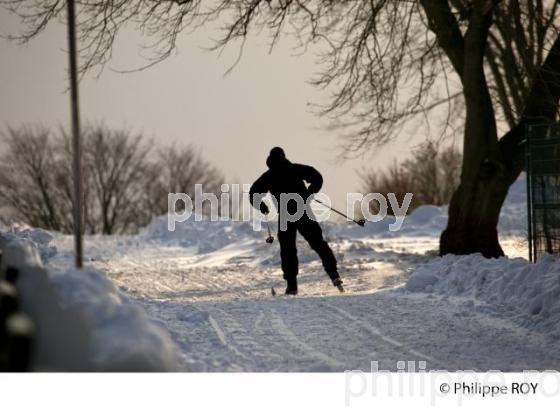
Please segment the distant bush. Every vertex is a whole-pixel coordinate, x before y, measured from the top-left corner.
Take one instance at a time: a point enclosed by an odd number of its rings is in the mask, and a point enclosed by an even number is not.
[[[456,149],[451,147],[440,150],[434,142],[427,142],[418,147],[413,153],[411,158],[399,163],[394,163],[385,170],[371,170],[365,173],[362,184],[362,190],[366,193],[375,192],[383,194],[394,193],[401,204],[405,195],[408,191],[414,195],[408,211],[410,212],[419,206],[428,204],[437,206],[448,204],[453,193],[459,184],[462,160],[462,154]],[[388,212],[392,211],[389,206]]]
[[[167,212],[167,192],[186,192],[194,196],[194,183],[202,183],[204,192],[218,192],[223,179],[221,173],[209,163],[203,160],[196,150],[190,146],[178,148],[170,147],[158,149],[139,134],[135,135],[127,131],[111,130],[103,126],[89,126],[84,129],[82,136],[83,224],[85,233],[96,234],[132,233],[148,223],[153,215],[160,215]],[[56,133],[46,128],[22,127],[17,129],[9,128],[3,135],[4,147],[0,165],[0,206],[12,221],[24,222],[32,226],[69,233],[73,230],[72,152],[70,137],[62,130]]]

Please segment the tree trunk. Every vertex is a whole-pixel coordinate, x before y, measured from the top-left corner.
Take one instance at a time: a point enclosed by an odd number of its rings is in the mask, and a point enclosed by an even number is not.
[[[497,228],[501,208],[507,194],[509,187],[519,175],[522,169],[507,167],[503,158],[522,155],[523,147],[508,146],[499,143],[499,154],[496,158],[489,155],[485,156],[486,152],[480,152],[480,156],[486,157],[482,161],[474,165],[466,164],[470,180],[463,180],[451,199],[449,207],[449,216],[447,228],[443,232],[440,238],[440,254],[461,254],[480,253],[486,257],[497,257],[505,255],[499,243]],[[523,139],[523,128],[518,128],[518,132]]]
[[[484,72],[484,56],[488,33],[492,18],[492,12],[481,5],[478,9],[474,9],[464,39],[464,60],[462,76],[463,93],[465,98],[466,116],[463,155],[463,163],[460,186],[453,196],[450,204],[448,225],[440,239],[440,254],[482,252],[484,256],[501,256],[503,252],[498,241],[496,227],[504,195],[509,185],[505,183],[503,162],[498,143],[494,111]]]
[[[464,159],[461,182],[450,203],[448,224],[440,238],[440,254],[466,254],[479,252],[486,257],[498,257],[504,255],[498,239],[497,225],[501,208],[510,186],[518,177],[524,166],[524,131],[527,124],[555,121],[560,97],[560,37],[558,37],[534,80],[520,122],[513,128],[495,145],[481,139],[476,126],[469,126],[469,113],[475,113],[479,110],[487,110],[485,106],[469,106],[469,95],[465,93],[467,109],[467,124],[465,131]],[[479,118],[471,122],[490,121],[478,111]]]

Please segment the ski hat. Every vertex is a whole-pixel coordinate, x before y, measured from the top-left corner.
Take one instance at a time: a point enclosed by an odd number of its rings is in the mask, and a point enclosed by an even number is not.
[[[272,148],[268,157],[266,161],[268,168],[272,168],[275,167],[287,159],[286,158],[285,153],[283,149],[279,147],[276,147]]]

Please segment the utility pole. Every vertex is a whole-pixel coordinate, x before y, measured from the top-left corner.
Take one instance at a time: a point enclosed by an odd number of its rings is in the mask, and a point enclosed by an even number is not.
[[[67,19],[69,58],[69,68],[71,107],[72,142],[73,152],[73,179],[74,183],[73,198],[73,218],[75,246],[75,264],[77,268],[82,268],[83,264],[82,215],[81,158],[80,124],[79,111],[78,75],[77,60],[76,31],[75,3],[74,0],[67,0]]]

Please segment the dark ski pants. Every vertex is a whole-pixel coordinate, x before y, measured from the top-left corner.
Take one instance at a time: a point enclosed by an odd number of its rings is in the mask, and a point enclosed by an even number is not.
[[[324,268],[329,277],[333,280],[339,277],[337,269],[337,262],[335,257],[327,242],[323,239],[322,230],[318,222],[313,220],[306,216],[302,216],[298,221],[287,223],[286,231],[278,230],[278,238],[280,245],[281,264],[284,280],[295,279],[298,273],[298,261],[296,243],[296,236],[298,231],[309,244],[312,249],[318,254],[321,259]]]

